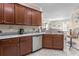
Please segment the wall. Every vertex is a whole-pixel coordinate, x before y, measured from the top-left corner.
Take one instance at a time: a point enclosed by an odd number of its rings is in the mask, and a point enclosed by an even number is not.
[[[63,21],[60,20],[58,21],[50,21],[48,25],[48,28],[51,29],[57,29],[65,31],[68,29],[67,26],[67,24],[68,20],[61,20]]]
[[[3,33],[17,33],[20,28],[23,28],[25,32],[28,32],[26,33],[31,32],[38,31],[39,27],[37,26],[28,26],[16,25],[0,25],[0,29],[2,32]]]

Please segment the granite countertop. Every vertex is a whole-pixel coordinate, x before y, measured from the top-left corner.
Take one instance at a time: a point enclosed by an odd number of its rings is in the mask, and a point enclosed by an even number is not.
[[[0,36],[0,39],[4,39],[13,38],[26,36],[32,36],[36,35],[49,34],[53,34],[64,35],[63,33],[53,32],[54,33],[45,32],[41,32],[39,33],[33,33],[21,34],[10,35],[6,35]]]

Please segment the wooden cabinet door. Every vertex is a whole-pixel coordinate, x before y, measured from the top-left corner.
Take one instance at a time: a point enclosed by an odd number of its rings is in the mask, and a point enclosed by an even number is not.
[[[38,26],[41,26],[42,24],[42,19],[41,12],[37,11],[37,16],[36,14],[37,20],[37,22],[36,22]]]
[[[49,35],[44,35],[43,42],[43,47],[46,48],[53,48],[53,46],[52,43],[53,45],[52,39],[53,38]]]
[[[19,46],[18,42],[19,44],[19,39],[17,38],[13,38],[9,39],[6,39],[0,40],[0,45],[2,48],[2,55],[5,56],[15,56],[19,55]]]
[[[15,23],[17,24],[21,24],[19,25],[23,24],[22,25],[24,24],[25,14],[25,8],[22,6],[18,4],[15,4]]]
[[[35,26],[40,26],[41,24],[41,12],[34,10],[32,10],[32,25]]]
[[[54,36],[53,43],[53,48],[58,49],[62,49],[63,51],[63,47],[64,43],[63,45],[64,40],[63,42],[64,38],[63,40],[63,35],[52,35]]]
[[[31,18],[32,20],[31,15],[31,9],[27,8],[25,8],[25,14],[24,12],[25,15],[24,24],[28,26],[32,25],[31,24]]]
[[[2,47],[0,47],[0,56],[2,56]]]
[[[4,3],[4,23],[7,24],[14,24],[14,4],[12,3]]]
[[[0,23],[3,23],[3,5],[4,4],[0,3]]]
[[[18,56],[19,54],[17,53],[19,53],[18,49],[19,51],[19,45],[14,46],[16,45],[12,46],[7,46],[3,47],[3,56]]]
[[[32,38],[30,37],[21,37],[20,40],[20,55],[24,55],[28,54],[32,52]]]

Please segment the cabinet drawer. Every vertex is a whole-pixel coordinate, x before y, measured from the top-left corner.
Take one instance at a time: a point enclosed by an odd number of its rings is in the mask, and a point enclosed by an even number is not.
[[[32,37],[30,36],[26,37],[20,37],[20,42],[25,42],[30,39],[32,39]]]

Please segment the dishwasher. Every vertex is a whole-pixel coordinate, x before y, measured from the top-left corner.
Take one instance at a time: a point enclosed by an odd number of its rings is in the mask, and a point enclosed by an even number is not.
[[[42,48],[42,35],[34,35],[32,38],[33,43],[32,44],[32,48],[33,46],[32,51],[33,52],[34,52]]]

